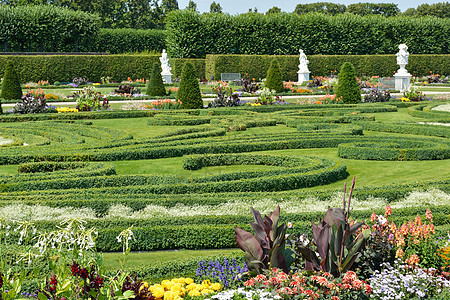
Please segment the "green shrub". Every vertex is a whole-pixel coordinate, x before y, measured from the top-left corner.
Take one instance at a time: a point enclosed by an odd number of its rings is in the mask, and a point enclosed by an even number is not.
[[[428,160],[445,159],[450,158],[450,149],[449,145],[441,143],[420,141],[407,140],[403,141],[399,140],[386,141],[382,142],[366,142],[346,143],[338,145],[338,155],[343,158],[352,159],[375,160],[397,160],[401,161],[422,160]]]
[[[166,95],[166,91],[164,85],[161,73],[162,71],[161,67],[159,63],[155,63],[151,74],[149,82],[147,84],[147,95],[150,96],[164,96]]]
[[[283,91],[283,78],[281,72],[280,67],[277,60],[273,60],[271,63],[270,68],[268,69],[265,83],[265,87],[269,88],[270,90],[274,90],[279,93]]]
[[[71,52],[76,51],[79,46],[91,41],[95,41],[99,28],[100,16],[81,11],[76,11],[64,8],[48,5],[24,5],[14,6],[0,5],[0,35],[7,46],[9,51],[26,51],[33,52],[44,51],[49,52],[66,51]],[[39,68],[27,70],[37,70]],[[40,66],[42,69],[46,66]]]
[[[336,90],[336,98],[342,98],[343,103],[349,104],[352,103],[360,103],[361,101],[360,87],[357,81],[354,66],[349,62],[345,62],[342,66],[338,75],[338,82]]]
[[[20,79],[14,66],[13,62],[9,61],[11,62],[8,62],[6,68],[3,78],[2,90],[1,91],[0,98],[3,98],[7,100],[16,100],[21,99],[22,95],[22,90],[20,84]]]
[[[194,68],[192,64],[188,62],[184,65],[183,69],[180,86],[178,91],[177,98],[179,100],[182,102],[182,107],[186,109],[198,109],[203,107],[203,103],[198,80],[196,77]]]

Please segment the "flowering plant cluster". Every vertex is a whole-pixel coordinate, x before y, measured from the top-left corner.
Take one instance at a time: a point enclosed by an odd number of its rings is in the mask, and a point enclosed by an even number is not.
[[[409,101],[417,102],[427,100],[426,95],[422,92],[417,90],[411,89],[412,90],[403,92],[403,97],[409,99]],[[402,101],[403,103],[403,100]]]
[[[353,295],[355,298],[362,299],[368,298],[371,292],[371,286],[363,280],[358,279],[356,273],[352,271],[348,271],[341,278],[335,278],[329,273],[292,273],[288,274],[276,268],[249,279],[243,285],[250,289],[256,288],[264,290],[275,291],[277,295],[283,298],[296,299],[322,299],[326,298],[336,300]]]
[[[260,89],[260,84],[255,81],[255,78],[250,79],[248,76],[248,73],[246,73],[244,77],[241,79],[234,82],[237,85],[241,85],[242,87],[242,92],[253,94],[258,90]]]
[[[227,82],[219,81],[215,87],[212,87],[212,91],[217,95],[215,99],[208,104],[208,107],[228,107],[239,106],[239,93],[233,92],[232,88],[231,87],[227,87],[228,83]]]
[[[376,271],[370,280],[373,294],[373,297],[384,299],[407,299],[417,297],[421,299],[429,295],[435,295],[441,293],[444,288],[450,288],[450,278],[437,273],[436,270],[427,270],[403,264],[399,260],[392,266],[388,262],[382,265],[383,269],[381,271]]]
[[[211,259],[209,262],[200,260],[199,265],[196,272],[196,276],[200,278],[210,278],[213,280],[218,280],[223,286],[228,288],[232,286],[241,281],[243,274],[248,271],[246,264],[242,267],[237,264],[234,258],[231,260],[231,265],[227,258],[224,258],[223,264],[217,259],[214,263]]]
[[[154,109],[166,110],[169,109],[180,109],[182,104],[183,103],[179,100],[163,99],[158,99],[152,103],[151,108]]]
[[[342,98],[343,97],[340,97],[336,99],[336,95],[335,94],[331,95],[330,94],[326,94],[326,95],[318,99],[318,101],[315,101],[314,104],[339,104],[343,103]]]
[[[73,112],[77,112],[80,111],[76,108],[64,107],[59,107],[55,109],[58,111],[56,112],[61,113]]]
[[[182,277],[178,278],[175,278],[171,280],[163,280],[160,284],[156,284],[150,285],[145,281],[142,286],[144,288],[148,288],[156,300],[164,299],[165,300],[178,300],[182,299],[186,296],[194,297],[199,296],[203,296],[214,293],[218,292],[222,289],[222,285],[219,283],[213,283],[209,280],[204,280],[200,283],[195,283],[192,278],[187,278]]]
[[[413,221],[406,222],[398,226],[388,218],[392,213],[391,207],[387,204],[384,216],[373,213],[371,219],[372,238],[368,247],[374,247],[382,245],[383,249],[391,249],[395,251],[395,258],[404,259],[406,264],[413,265],[419,265],[426,268],[431,267],[439,268],[442,264],[439,257],[434,254],[438,251],[437,246],[432,240],[432,236],[435,232],[435,227],[433,223],[433,218],[431,210],[427,209],[425,221],[418,215]],[[392,251],[385,250],[384,256],[387,261],[392,261]]]
[[[293,93],[307,94],[311,94],[314,92],[310,89],[301,88],[297,88],[295,85],[295,82],[291,81],[287,81],[289,82],[283,82],[283,87],[284,89],[292,92]]]
[[[255,102],[255,104],[259,104],[263,105],[270,104],[270,105],[275,103],[273,102],[279,102],[281,99],[281,97],[277,95],[273,95],[275,94],[275,90],[271,90],[267,88],[263,88],[263,89],[259,91],[258,99]]]
[[[109,102],[107,98],[102,96],[100,92],[95,92],[94,88],[90,87],[86,87],[81,90],[76,92],[72,95],[73,99],[78,103],[76,108],[80,111],[96,111],[101,109],[106,110],[110,109]]]

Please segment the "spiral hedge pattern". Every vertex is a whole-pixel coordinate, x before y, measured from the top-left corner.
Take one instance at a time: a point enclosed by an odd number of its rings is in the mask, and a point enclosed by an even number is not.
[[[301,202],[312,197],[320,201],[328,199],[337,192],[335,188],[302,190],[301,187],[318,187],[344,179],[348,176],[345,162],[347,158],[366,160],[403,160],[448,159],[450,154],[450,128],[407,122],[376,122],[377,113],[396,112],[396,105],[372,104],[368,105],[298,105],[225,108],[201,110],[134,112],[109,112],[20,116],[0,116],[0,136],[9,138],[15,141],[0,148],[0,165],[20,164],[16,175],[0,175],[0,207],[14,204],[60,208],[92,209],[98,219],[88,220],[87,226],[94,226],[99,230],[98,251],[117,251],[121,249],[115,238],[124,228],[134,225],[136,239],[132,245],[133,251],[184,248],[189,249],[234,247],[234,225],[249,229],[250,214],[243,216],[213,216],[134,218],[127,216],[151,207],[165,208],[205,206],[216,207],[234,201],[246,203],[268,199],[279,201],[286,199]],[[188,175],[147,174],[117,175],[114,161],[172,158],[183,157],[178,164],[187,171],[222,165],[226,171],[203,175],[188,171]],[[353,194],[360,199],[381,197],[396,201],[416,189],[425,189],[432,186],[450,193],[450,177],[427,181],[379,186],[357,186]],[[124,131],[93,125],[96,119],[147,118],[145,126],[163,129],[160,134],[144,138],[136,138]],[[342,160],[321,157],[263,154],[259,152],[264,150],[312,149],[335,148]],[[297,222],[298,228],[307,231],[311,220],[323,212],[289,214],[282,219]],[[440,205],[435,216],[437,229],[448,224],[448,213],[450,206]],[[104,218],[111,207],[118,205],[126,206],[129,211],[112,222]],[[427,209],[422,207],[400,209],[398,220],[402,220]],[[58,224],[57,220],[35,222],[38,229],[49,230]],[[408,111],[424,112],[432,103],[420,108],[412,105]],[[367,218],[373,211],[355,212],[354,217]],[[244,165],[245,169],[230,172],[225,166]],[[279,126],[287,126],[282,130],[277,130]]]

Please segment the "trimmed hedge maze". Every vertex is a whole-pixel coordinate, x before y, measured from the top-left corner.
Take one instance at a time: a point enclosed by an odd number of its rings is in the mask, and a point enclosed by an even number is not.
[[[409,122],[377,122],[378,115],[398,112],[397,105],[381,104],[358,105],[305,105],[267,106],[212,109],[140,112],[107,112],[84,114],[22,116],[19,123],[6,116],[0,117],[0,136],[13,139],[13,143],[0,147],[0,165],[18,165],[15,174],[0,174],[0,210],[13,211],[20,209],[80,210],[89,215],[86,226],[94,226],[99,230],[98,251],[121,251],[115,237],[125,228],[133,225],[136,240],[132,242],[132,249],[138,251],[181,248],[190,249],[235,247],[234,225],[249,229],[251,218],[248,206],[266,203],[269,211],[277,203],[282,204],[282,220],[295,222],[298,230],[308,231],[311,219],[323,214],[322,208],[330,204],[330,199],[343,192],[335,187],[320,187],[348,178],[347,159],[368,160],[438,160],[443,169],[447,167],[450,154],[450,128]],[[354,196],[358,199],[353,217],[357,219],[368,218],[373,211],[382,212],[381,202],[399,204],[395,216],[399,222],[423,213],[427,207],[431,207],[438,232],[445,232],[449,226],[450,204],[433,201],[412,203],[402,199],[415,191],[423,191],[432,187],[450,194],[450,176],[423,181],[395,184],[356,186]],[[116,165],[116,161],[124,161],[172,158],[180,172],[135,174],[120,174]],[[118,128],[96,125],[97,119],[111,119],[146,118],[142,131],[159,132],[144,138],[136,138],[131,134]],[[426,111],[425,107],[434,107],[436,103],[402,109],[406,111],[427,113],[432,115],[421,115],[419,121],[433,121],[446,118],[445,112]],[[38,230],[52,230],[59,222],[60,216],[50,219],[40,219],[37,211],[30,214]],[[317,149],[317,156],[289,155],[258,153],[265,150]],[[320,148],[334,148],[342,159],[322,156]],[[386,199],[373,201],[373,197]]]

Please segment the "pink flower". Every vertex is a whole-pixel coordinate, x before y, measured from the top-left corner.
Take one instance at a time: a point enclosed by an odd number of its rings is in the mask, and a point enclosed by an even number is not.
[[[356,279],[352,282],[353,287],[358,290],[362,288],[363,284],[360,280]]]
[[[346,272],[343,279],[343,283],[350,283],[357,279],[356,273],[352,271],[347,271],[349,272]]]
[[[256,281],[260,283],[268,279],[267,278],[265,275],[261,274],[260,274],[258,275],[254,278],[255,280]]]
[[[371,292],[371,288],[369,284],[365,284],[365,288],[366,294],[370,294]]]
[[[255,285],[255,281],[253,278],[248,280],[244,283],[244,286],[249,287],[253,286]]]

